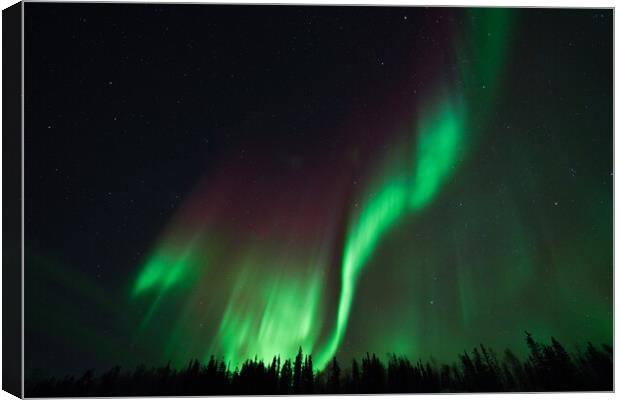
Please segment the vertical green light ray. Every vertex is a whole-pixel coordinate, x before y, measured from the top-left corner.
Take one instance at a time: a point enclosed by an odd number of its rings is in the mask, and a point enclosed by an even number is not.
[[[320,303],[322,286],[318,275],[314,272],[300,275],[288,273],[279,277],[272,276],[278,271],[255,273],[262,268],[253,263],[251,268],[245,268],[237,280],[211,348],[204,357],[209,357],[218,349],[223,350],[223,356],[233,367],[250,358],[269,360],[275,355],[283,357],[293,357],[300,346],[308,353],[312,352],[320,330],[319,317],[321,313]]]
[[[154,301],[152,301],[147,311],[139,325],[137,331],[138,335],[142,333],[152,319],[156,312],[163,298],[164,298],[165,290],[161,290],[158,294]]]

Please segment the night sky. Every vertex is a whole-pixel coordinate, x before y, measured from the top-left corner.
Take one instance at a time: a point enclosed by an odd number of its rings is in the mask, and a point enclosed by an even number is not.
[[[248,358],[291,357],[301,345],[320,369],[333,355],[345,360],[371,352],[450,362],[461,352],[481,343],[499,350],[525,351],[524,330],[545,342],[553,336],[572,349],[575,344],[612,342],[613,303],[612,14],[610,10],[481,9],[364,7],[64,4],[26,3],[25,52],[25,366],[27,375],[77,373],[92,367],[185,364],[192,358],[206,359],[212,354],[236,364]]]

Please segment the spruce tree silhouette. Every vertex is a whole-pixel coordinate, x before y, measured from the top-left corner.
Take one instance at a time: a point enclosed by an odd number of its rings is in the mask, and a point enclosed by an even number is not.
[[[302,392],[309,394],[314,393],[314,375],[312,357],[311,355],[307,355],[302,369]]]
[[[292,387],[292,374],[293,374],[291,366],[291,361],[287,359],[283,364],[281,371],[279,385],[279,389],[278,394],[290,394]]]
[[[73,376],[27,379],[25,385],[26,397],[153,396],[221,395],[315,393],[408,393],[518,391],[565,391],[570,390],[613,391],[613,349],[606,344],[598,348],[588,341],[585,351],[571,354],[554,338],[547,344],[537,342],[530,333],[526,332],[525,341],[529,351],[523,362],[510,350],[505,350],[500,363],[493,350],[482,345],[460,354],[458,364],[433,364],[419,360],[413,365],[407,358],[393,354],[388,357],[387,368],[376,355],[367,353],[362,359],[361,368],[354,358],[344,378],[339,363],[335,356],[324,371],[315,371],[311,354],[304,356],[301,347],[293,363],[289,358],[282,363],[278,355],[267,365],[256,357],[231,371],[230,366],[212,356],[204,365],[198,360],[191,360],[182,370],[177,370],[169,363],[163,367],[147,369],[143,364],[130,371],[124,371],[117,365],[98,376],[90,369],[77,379]]]
[[[351,376],[350,393],[362,393],[360,380],[361,380],[359,365],[356,359],[354,358],[352,362],[352,369]]]
[[[294,367],[293,372],[293,393],[297,394],[301,394],[302,378],[302,367],[303,353],[300,345],[298,353],[295,359]]]
[[[330,365],[331,367],[329,372],[328,385],[327,383],[328,388],[328,392],[333,393],[340,393],[340,368],[336,358],[334,356]]]

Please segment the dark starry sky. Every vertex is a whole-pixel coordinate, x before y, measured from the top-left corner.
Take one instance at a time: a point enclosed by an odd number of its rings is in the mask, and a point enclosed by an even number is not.
[[[466,85],[459,76],[459,65],[487,65],[480,54],[464,54],[471,22],[463,9],[435,8],[64,4],[27,3],[26,8],[25,222],[26,254],[26,372],[58,373],[123,364],[180,362],[212,352],[239,358],[239,332],[221,321],[227,310],[248,310],[246,302],[260,305],[262,297],[239,300],[235,292],[264,293],[302,310],[318,303],[304,341],[320,353],[334,330],[339,301],[342,254],[369,197],[381,193],[382,179],[400,166],[396,155],[417,139],[414,121],[426,113],[444,82]],[[347,358],[371,351],[453,360],[458,352],[483,342],[498,348],[521,346],[524,329],[544,339],[552,334],[568,344],[612,340],[612,140],[612,12],[608,10],[563,10],[525,9],[510,11],[512,23],[497,74],[496,94],[485,111],[477,110],[476,140],[467,140],[467,152],[425,208],[390,224],[359,276],[347,326],[336,355]],[[191,248],[193,264],[165,291],[135,294],[141,272],[147,271],[154,255],[175,253],[182,246]],[[273,308],[256,306],[239,318],[254,327],[267,317],[284,330],[297,321],[282,321],[279,300]],[[308,296],[308,301],[291,300],[289,289]],[[466,103],[484,98],[465,89]],[[216,259],[217,269],[202,265],[208,257]],[[199,244],[188,243],[198,233]]]

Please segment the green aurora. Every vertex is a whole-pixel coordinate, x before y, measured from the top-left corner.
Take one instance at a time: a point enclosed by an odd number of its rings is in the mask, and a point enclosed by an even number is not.
[[[453,89],[447,84],[437,89],[438,95],[430,99],[411,134],[415,139],[415,149],[409,154],[402,152],[400,159],[391,154],[380,173],[367,188],[360,208],[353,210],[342,251],[341,285],[335,323],[324,320],[321,301],[323,287],[320,276],[311,271],[326,269],[326,259],[307,266],[307,273],[277,278],[255,272],[271,269],[256,267],[284,262],[268,257],[253,256],[240,261],[239,274],[234,283],[216,335],[203,359],[219,352],[234,365],[254,356],[267,360],[275,355],[292,357],[299,347],[314,355],[316,368],[322,369],[336,353],[345,335],[358,281],[364,269],[386,235],[402,221],[424,211],[439,195],[446,180],[457,173],[472,139],[485,123],[478,107],[487,108],[495,91],[507,40],[510,10],[472,10],[468,17],[476,23],[468,36],[473,42],[462,44],[455,53],[474,52],[478,61],[460,69],[464,90]],[[174,285],[192,282],[192,274],[208,274],[208,252],[197,258],[205,240],[192,241],[179,249],[171,250],[166,239],[140,271],[132,292],[135,297],[150,289],[158,290],[159,294],[142,324],[148,322],[166,291]],[[328,329],[334,325],[323,344],[319,340],[322,329]],[[167,347],[174,350],[176,339]]]
[[[71,178],[55,154],[66,154],[39,138],[38,153],[26,154],[27,170],[43,178],[45,166],[53,177],[26,180],[27,210],[42,210],[26,219],[26,348],[26,369],[57,374],[59,370],[162,365],[186,366],[189,360],[217,357],[234,369],[248,359],[294,358],[300,347],[313,357],[314,368],[321,371],[335,355],[343,366],[369,352],[383,359],[392,352],[410,358],[450,363],[480,343],[500,353],[506,348],[525,355],[524,330],[543,342],[554,336],[563,344],[611,343],[613,336],[613,142],[611,50],[603,37],[612,31],[608,12],[524,9],[446,9],[350,7],[259,7],[238,15],[239,9],[225,8],[148,10],[150,34],[126,29],[134,47],[117,46],[128,61],[164,23],[171,22],[159,44],[142,53],[133,76],[154,99],[126,94],[121,76],[102,80],[89,90],[115,106],[101,111],[102,143],[118,131],[118,142],[128,146],[116,165],[100,159],[92,138],[80,143],[81,127],[72,139],[75,169]],[[174,50],[179,58],[169,82],[142,70],[165,48]],[[76,35],[70,23],[59,38],[87,36],[113,29],[106,24]],[[100,22],[95,12],[84,17],[78,9],[73,16],[81,28]],[[120,129],[123,98],[136,120]],[[136,7],[118,27],[132,27],[143,11]],[[82,71],[71,56],[57,63],[68,71]],[[52,25],[62,21],[38,10],[39,20]],[[70,78],[50,75],[51,89]],[[171,68],[166,54],[152,70]],[[97,118],[82,108],[75,118]],[[52,130],[57,126],[44,120],[39,125]],[[95,39],[84,48],[101,49]],[[44,34],[38,36],[39,48],[45,48]],[[179,108],[167,115],[169,103]]]

